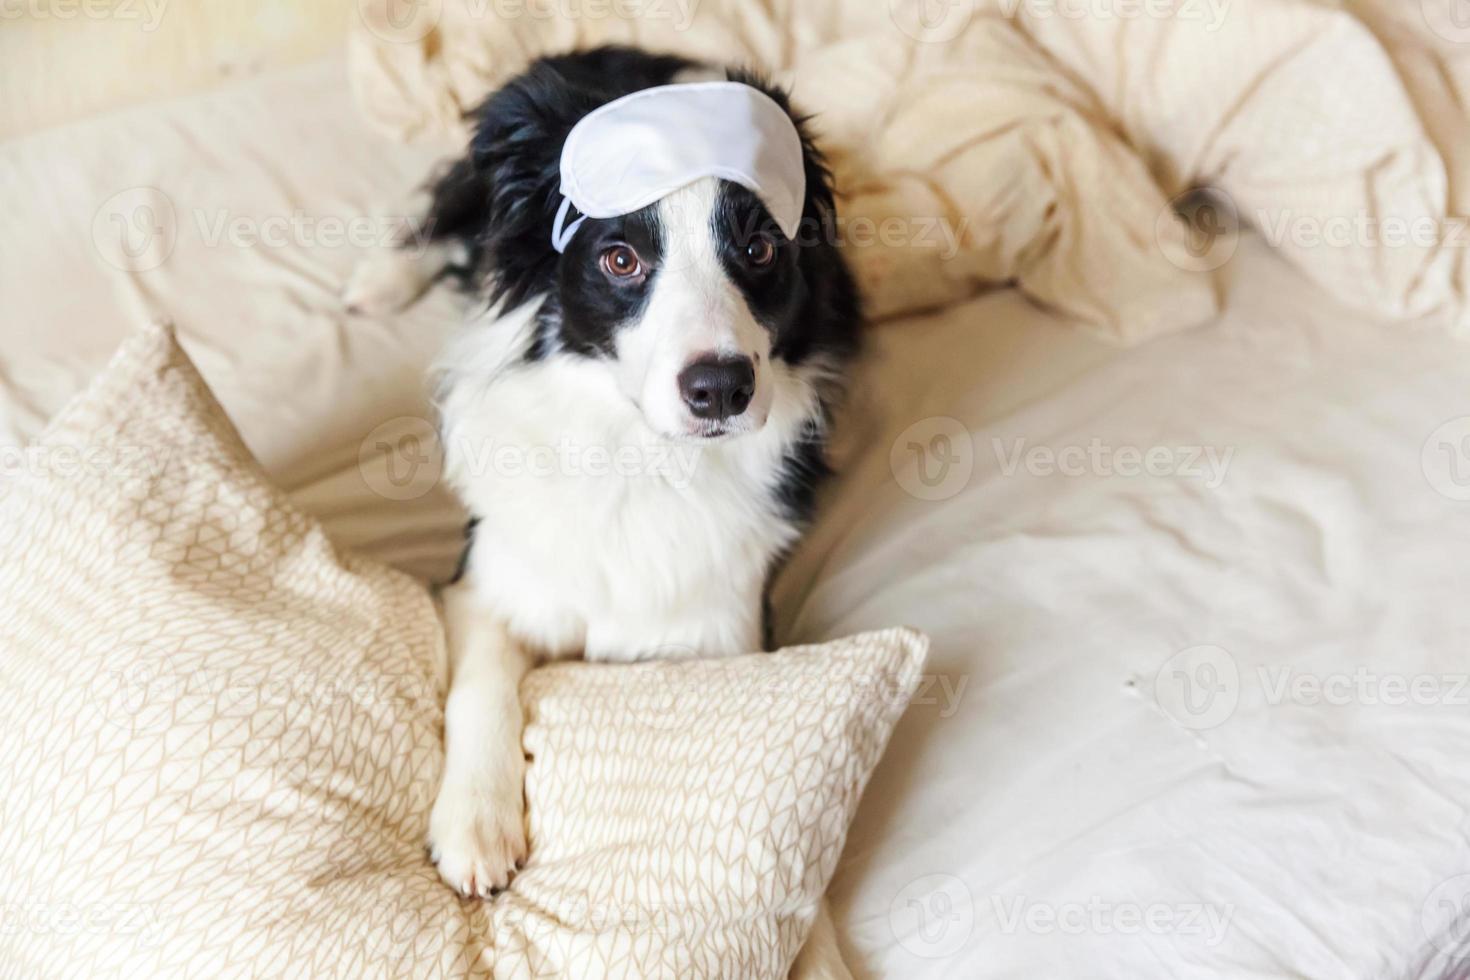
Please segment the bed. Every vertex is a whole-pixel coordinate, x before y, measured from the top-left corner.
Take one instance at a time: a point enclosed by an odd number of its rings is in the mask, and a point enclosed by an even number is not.
[[[929,674],[868,789],[830,894],[846,958],[857,976],[1450,977],[1468,969],[1470,726],[1470,571],[1470,357],[1443,326],[1370,315],[1343,302],[1256,237],[1244,235],[1223,272],[1218,316],[1129,350],[1102,342],[1013,289],[996,289],[935,312],[887,319],[873,330],[838,445],[841,475],[775,590],[779,640],[806,643],[903,622],[932,635]],[[0,446],[23,446],[140,321],[166,316],[270,475],[340,543],[431,581],[445,577],[457,558],[463,517],[441,487],[396,481],[393,468],[427,418],[423,372],[466,302],[441,288],[398,316],[349,316],[338,296],[354,265],[410,213],[402,203],[438,153],[374,136],[354,110],[342,56],[273,69],[201,93],[117,109],[0,142],[5,227],[0,243]]]

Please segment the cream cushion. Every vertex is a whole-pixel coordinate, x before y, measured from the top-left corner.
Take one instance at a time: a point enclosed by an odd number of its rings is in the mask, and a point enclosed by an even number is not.
[[[99,380],[59,415],[38,443],[8,459],[0,506],[0,830],[0,961],[28,976],[780,976],[791,964],[833,871],[860,792],[916,682],[926,642],[910,630],[892,630],[834,644],[722,661],[618,667],[566,664],[533,673],[524,688],[531,862],[508,893],[489,904],[455,898],[424,857],[423,834],[441,768],[441,635],[430,594],[409,576],[336,552],[319,527],[269,486],[168,329],[151,326],[129,340]]]

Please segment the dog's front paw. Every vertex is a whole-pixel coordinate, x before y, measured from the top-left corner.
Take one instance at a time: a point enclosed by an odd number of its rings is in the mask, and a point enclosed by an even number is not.
[[[496,790],[463,782],[446,782],[440,791],[431,815],[429,841],[430,854],[445,882],[463,896],[487,898],[495,891],[506,887],[515,871],[525,860],[527,853],[522,791],[518,781],[513,789]]]

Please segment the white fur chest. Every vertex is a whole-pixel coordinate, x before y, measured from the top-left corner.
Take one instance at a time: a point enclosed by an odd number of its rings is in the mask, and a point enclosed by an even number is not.
[[[604,372],[581,358],[561,354],[533,364],[514,363],[522,344],[509,339],[493,356],[480,337],[477,345],[450,349],[442,406],[448,478],[479,522],[466,575],[474,594],[521,640],[547,656],[584,652],[591,659],[722,655],[760,649],[762,592],[774,558],[795,541],[799,531],[784,513],[776,494],[785,454],[817,408],[811,385],[789,372],[780,372],[772,414],[761,431],[727,442],[672,441],[656,436]],[[516,334],[504,321],[490,329]]]

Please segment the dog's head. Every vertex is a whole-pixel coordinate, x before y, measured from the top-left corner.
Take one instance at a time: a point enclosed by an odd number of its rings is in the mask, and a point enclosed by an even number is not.
[[[795,122],[802,140],[807,189],[800,229],[788,238],[754,192],[716,177],[701,179],[636,212],[615,218],[585,220],[559,255],[550,236],[561,199],[559,167],[563,145],[574,125],[595,108],[632,91],[673,81],[690,63],[615,49],[606,50],[543,60],[492,96],[479,110],[471,160],[490,199],[478,244],[490,298],[508,308],[536,299],[542,302],[531,357],[584,357],[599,366],[657,434],[672,438],[721,438],[757,432],[765,424],[779,382],[794,370],[825,356],[839,361],[852,351],[859,313],[854,289],[834,244],[835,209],[828,170],[784,94],[748,74],[731,78],[768,93]]]

